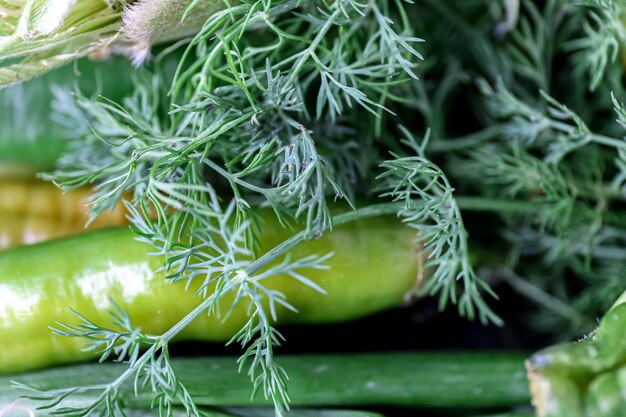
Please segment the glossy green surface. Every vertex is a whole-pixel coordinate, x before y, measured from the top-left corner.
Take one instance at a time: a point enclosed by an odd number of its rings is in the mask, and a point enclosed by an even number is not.
[[[111,229],[0,252],[0,373],[8,373],[96,357],[81,351],[82,339],[53,336],[48,327],[60,322],[73,326],[79,321],[68,309],[74,309],[95,323],[110,327],[111,319],[109,315],[112,299],[123,309],[129,312],[134,324],[150,334],[162,334],[200,303],[201,299],[186,291],[183,283],[173,284],[165,281],[162,273],[154,273],[164,262],[160,257],[145,255],[154,248],[134,240],[133,234],[125,229]],[[299,310],[297,314],[282,308],[277,313],[279,322],[318,323],[344,321],[402,304],[406,295],[415,287],[418,274],[418,259],[414,243],[415,232],[394,218],[373,218],[340,226],[317,240],[302,243],[290,252],[293,259],[315,254],[335,253],[327,263],[329,270],[300,270],[328,292],[322,294],[286,276],[276,276],[265,281],[265,286],[282,291],[289,302]],[[239,329],[247,318],[246,306],[243,302],[224,323],[216,317],[203,316],[179,334],[181,339],[226,341]],[[264,253],[294,233],[278,226],[273,217],[267,218],[262,232],[260,253]],[[227,295],[221,305],[224,313],[232,299]]]
[[[533,412],[529,412],[521,411],[519,412],[502,413],[494,414],[483,414],[479,416],[469,416],[472,417],[535,417],[535,413]]]
[[[199,417],[275,417],[273,408],[261,406],[263,407],[240,407],[236,408],[206,407],[199,409]],[[285,417],[384,417],[383,414],[369,411],[336,409],[306,409],[296,408],[290,410]],[[29,413],[33,413],[38,417],[55,416],[49,410],[35,410],[31,407],[18,404],[14,404],[4,405],[0,403],[0,412],[2,412],[2,417],[22,417],[30,415]],[[160,417],[159,409],[138,409],[124,408],[125,417]],[[189,417],[183,407],[174,407],[170,417]],[[509,416],[512,417],[523,417],[521,416]]]

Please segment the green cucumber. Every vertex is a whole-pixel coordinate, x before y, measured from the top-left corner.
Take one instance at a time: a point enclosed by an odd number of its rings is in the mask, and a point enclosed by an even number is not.
[[[54,107],[56,106],[54,91],[57,86],[72,90],[76,85],[84,95],[91,96],[99,93],[111,100],[119,101],[132,90],[132,79],[130,75],[134,70],[129,61],[121,57],[99,62],[95,62],[84,59],[74,64],[63,67],[38,78],[0,90],[0,162],[10,162],[33,166],[39,169],[48,169],[53,167],[56,161],[67,147],[68,127],[64,126],[62,120],[53,120]]]
[[[473,417],[535,417],[535,413],[533,412],[524,411],[521,411],[517,412],[511,412],[494,414],[475,416],[470,416]]]
[[[296,408],[289,411],[285,417],[383,417],[383,415],[376,412],[356,410],[334,409],[300,409]],[[221,414],[215,415],[215,417],[275,417],[275,412],[274,408],[268,407],[242,407],[238,408],[226,408],[219,411],[227,413],[222,416]],[[213,417],[210,413],[209,415],[200,417]]]
[[[502,353],[426,353],[392,353],[333,355],[301,355],[280,357],[279,361],[285,368],[290,376],[289,392],[293,406],[318,406],[333,407],[378,406],[467,408],[506,407],[529,404],[530,398],[523,363],[525,355]],[[174,369],[198,405],[210,406],[228,406],[267,405],[270,401],[258,395],[251,402],[249,377],[244,373],[238,373],[235,359],[231,357],[211,358],[173,358]],[[126,364],[89,364],[58,368],[0,378],[0,403],[9,403],[30,392],[12,387],[11,380],[46,390],[111,382],[126,369]],[[132,386],[125,385],[119,389],[125,405],[135,408],[149,408],[153,394],[141,389],[135,397]],[[75,394],[65,406],[83,406],[89,404],[99,392],[92,391]],[[22,404],[34,406],[31,400],[20,400]]]
[[[267,407],[243,407],[239,408],[200,408],[198,417],[274,417],[274,409]],[[385,417],[381,414],[376,412],[356,410],[334,409],[296,409],[289,410],[285,417]],[[19,403],[6,405],[0,404],[0,414],[3,417],[23,417],[32,413],[39,417],[54,416],[46,411],[34,410],[31,407],[18,405]],[[155,409],[132,409],[128,408],[124,410],[126,417],[159,417],[159,411]],[[173,408],[171,417],[189,417],[183,409]]]

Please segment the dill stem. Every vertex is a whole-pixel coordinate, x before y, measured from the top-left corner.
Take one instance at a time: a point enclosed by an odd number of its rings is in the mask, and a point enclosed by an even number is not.
[[[598,246],[594,251],[595,256],[600,259],[605,259],[622,260],[626,259],[626,249],[616,246]]]
[[[320,30],[318,34],[307,48],[302,53],[298,60],[290,71],[290,75],[285,85],[287,86],[292,85],[299,74],[300,71],[306,62],[313,54],[328,32],[334,23],[336,18],[341,14],[341,9],[337,8],[328,18]]]
[[[503,213],[523,215],[534,215],[550,208],[551,204],[538,201],[514,200],[509,200],[494,198],[488,198],[469,196],[457,196],[455,199],[460,209],[464,211],[482,212]],[[602,214],[604,224],[610,226],[621,228],[626,228],[626,218],[623,213],[617,214],[613,211],[604,211]],[[626,257],[626,250],[622,251],[615,247],[598,248],[598,256],[604,255],[605,258],[613,258]]]
[[[522,214],[532,214],[544,209],[547,205],[531,201],[511,200],[507,200],[495,198],[489,198],[465,196],[457,196],[455,199],[458,205],[462,210],[490,212],[504,212]]]
[[[335,216],[332,223],[333,226],[337,226],[361,219],[389,214],[396,214],[400,208],[404,206],[404,202],[394,202],[392,203],[383,203],[369,206]],[[246,269],[247,274],[254,274],[278,257],[283,255],[300,243],[307,239],[309,235],[307,230],[303,230],[270,250],[249,265]]]
[[[427,152],[437,152],[435,153],[443,152],[456,151],[473,147],[481,143],[494,138],[502,133],[502,127],[499,125],[492,125],[484,129],[458,138],[440,139],[434,140],[430,142],[427,148]]]
[[[179,333],[209,308],[215,301],[214,297],[209,296],[176,324],[158,338],[158,342],[152,345],[113,382],[106,387],[105,394],[118,388],[133,375],[141,369],[159,350],[165,346]],[[248,275],[252,275],[279,257],[285,254],[294,247],[308,238],[309,234],[307,230],[303,230],[270,250],[247,266],[244,271]],[[373,205],[338,215],[333,218],[333,225],[340,225],[361,219],[382,215],[395,214],[405,204],[402,202],[394,202]],[[230,280],[221,293],[230,292],[237,284]]]
[[[587,316],[581,313],[566,303],[539,288],[539,287],[520,277],[511,270],[503,270],[498,275],[501,279],[511,286],[514,290],[532,300],[537,304],[563,317],[568,320],[576,320],[588,326],[593,326],[594,321]]]
[[[439,153],[442,152],[456,151],[474,147],[484,142],[494,138],[503,133],[503,125],[492,125],[484,129],[458,138],[440,139],[430,142],[427,151]],[[590,141],[601,145],[613,148],[620,149],[624,148],[625,144],[623,141],[602,135],[593,133],[588,133],[583,136]],[[574,127],[565,123],[552,121],[550,124],[556,130],[569,134],[573,134]]]
[[[589,134],[588,136],[593,142],[610,147],[617,149],[624,149],[625,145],[624,141],[602,135],[596,134]]]

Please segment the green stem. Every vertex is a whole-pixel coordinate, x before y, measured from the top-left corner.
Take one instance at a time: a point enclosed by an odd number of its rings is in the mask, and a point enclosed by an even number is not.
[[[493,125],[486,128],[459,138],[443,139],[437,139],[428,144],[427,152],[431,152],[438,153],[456,151],[462,150],[473,147],[496,137],[502,133],[502,128],[498,125]]]
[[[551,205],[547,203],[524,200],[507,200],[499,198],[489,198],[470,196],[456,196],[455,200],[462,211],[466,211],[489,212],[501,214],[536,215],[545,210],[549,209]],[[604,225],[620,228],[626,228],[626,222],[624,214],[619,212],[605,210],[601,215]],[[620,259],[626,256],[626,252],[623,249],[615,247],[607,247],[601,248],[603,257],[613,259]]]
[[[275,247],[248,265],[244,272],[249,276],[254,274],[276,259],[286,254],[294,247],[307,239],[308,232],[303,230]],[[333,225],[337,226],[364,218],[386,214],[397,213],[400,203],[384,203],[363,208],[358,211],[351,211],[334,217]],[[198,317],[202,314],[205,314],[207,310],[216,300],[212,297],[208,297],[178,323],[160,337],[160,345],[166,344]],[[140,367],[131,367],[129,370],[133,368],[140,369]],[[148,356],[149,351],[142,356]],[[227,288],[225,292],[231,290]]]
[[[509,270],[505,270],[497,275],[514,289],[514,290],[532,300],[539,305],[557,314],[570,321],[575,320],[586,325],[592,324],[593,320],[586,316],[559,299],[542,290],[537,286],[518,276],[513,272]]]
[[[134,375],[142,369],[159,350],[166,347],[169,342],[201,315],[206,313],[209,308],[215,303],[216,299],[235,289],[238,284],[236,280],[230,279],[223,290],[208,297],[172,327],[158,338],[158,342],[154,344],[130,365],[124,365],[118,374],[112,377],[113,382],[99,386],[101,396],[109,392],[117,392],[128,381],[133,379]],[[242,272],[249,276],[254,274],[279,257],[287,253],[298,244],[306,240],[309,235],[307,231],[303,230],[270,250],[247,266]],[[356,211],[352,211],[335,216],[333,224],[338,226],[353,221],[369,217],[393,213],[399,211],[400,203],[386,203],[367,207]]]
[[[472,211],[493,212],[500,212],[513,213],[523,215],[530,214],[534,214],[543,209],[546,206],[540,203],[523,200],[506,200],[498,198],[489,198],[466,196],[459,196],[454,198],[462,210]]]
[[[330,29],[335,24],[335,20],[341,15],[341,9],[338,7],[327,19],[317,35],[306,49],[302,53],[290,71],[290,75],[285,85],[289,86],[293,84],[307,60],[312,57],[318,47]]]

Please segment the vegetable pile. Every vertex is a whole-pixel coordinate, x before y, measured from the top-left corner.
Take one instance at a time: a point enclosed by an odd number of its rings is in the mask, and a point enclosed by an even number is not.
[[[529,353],[493,359],[492,380],[470,392],[447,382],[488,362],[489,353],[452,355],[387,353],[374,357],[279,357],[283,324],[343,322],[406,304],[405,314],[426,314],[435,303],[439,318],[452,308],[466,321],[479,321],[488,331],[511,335],[510,349],[535,349],[585,336],[584,341],[540,351],[526,362],[537,416],[582,417],[622,416],[626,407],[624,392],[623,304],[613,305],[626,288],[626,93],[622,58],[626,51],[626,0],[424,0],[416,3],[402,0],[134,0],[0,0],[0,248],[50,239],[37,245],[13,247],[0,252],[0,374],[16,373],[0,383],[0,402],[29,394],[44,411],[70,416],[140,414],[156,407],[161,415],[327,415],[356,415],[371,406],[442,408],[461,415],[500,411],[523,417],[532,411],[528,392],[517,378]],[[338,387],[336,395],[300,397],[316,366],[337,366],[348,379],[355,368],[424,361],[423,372],[457,400],[446,403],[417,383],[403,393],[352,396]],[[227,372],[198,383],[196,371],[208,374],[227,365],[219,359],[179,359],[175,342],[180,339],[223,341],[241,346],[239,359],[228,359],[250,382]],[[21,371],[96,358],[122,363],[78,366],[26,374]],[[237,392],[242,389],[273,409],[248,408]],[[366,391],[393,381],[360,376]],[[33,181],[33,174],[70,194],[64,197]],[[83,227],[120,225],[127,227],[77,234]],[[493,395],[508,377],[512,389],[498,397]],[[397,378],[410,386],[411,378],[396,365]],[[76,209],[70,195],[90,196]],[[33,196],[52,195],[40,210]],[[322,408],[289,411],[290,405]],[[222,381],[232,385],[216,396]],[[447,378],[445,363],[456,370]]]

